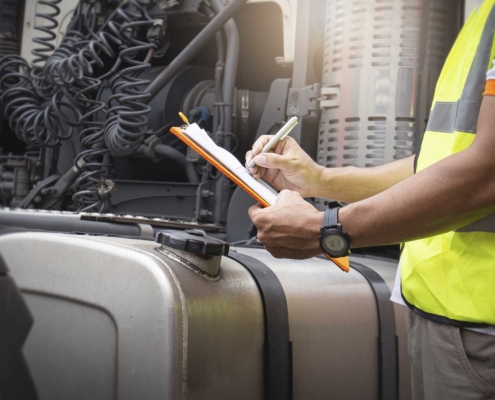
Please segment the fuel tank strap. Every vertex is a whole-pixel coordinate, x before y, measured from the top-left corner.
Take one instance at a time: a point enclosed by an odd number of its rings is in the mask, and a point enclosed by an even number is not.
[[[351,261],[350,266],[363,275],[370,285],[373,291],[376,301],[379,324],[378,348],[379,354],[379,400],[394,400],[398,399],[398,365],[397,338],[395,320],[394,306],[390,299],[391,295],[389,287],[380,275],[370,268],[358,263]]]
[[[264,308],[265,328],[264,361],[264,400],[292,400],[292,345],[290,341],[288,313],[286,298],[282,285],[272,270],[263,263],[252,257],[231,251],[228,256],[237,261],[248,270],[254,279],[260,292]]]

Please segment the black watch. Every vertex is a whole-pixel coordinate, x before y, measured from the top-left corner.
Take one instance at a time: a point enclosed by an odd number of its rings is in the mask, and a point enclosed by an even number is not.
[[[324,214],[323,224],[320,231],[319,244],[323,252],[333,258],[345,257],[350,254],[351,243],[349,235],[347,233],[338,222],[338,213],[340,206],[335,208],[327,209]]]

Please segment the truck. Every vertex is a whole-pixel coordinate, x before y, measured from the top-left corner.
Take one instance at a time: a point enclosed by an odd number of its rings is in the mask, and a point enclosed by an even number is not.
[[[476,0],[0,0],[0,338],[0,398],[29,400],[104,399],[244,399],[249,400],[412,399],[404,309],[389,301],[398,264],[399,246],[353,251],[347,275],[325,257],[299,261],[273,258],[256,238],[256,231],[246,211],[257,202],[169,131],[180,124],[179,111],[207,132],[214,141],[244,162],[245,154],[260,135],[273,134],[292,116],[301,121],[290,134],[317,163],[326,167],[374,167],[415,154],[425,131],[436,83],[447,55]],[[332,199],[306,199],[321,211],[334,203]]]

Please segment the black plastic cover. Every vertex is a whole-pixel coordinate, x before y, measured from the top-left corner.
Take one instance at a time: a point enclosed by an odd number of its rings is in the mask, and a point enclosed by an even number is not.
[[[0,276],[0,399],[5,400],[13,399],[34,400],[38,399],[35,386],[25,359],[22,352],[23,347],[26,341],[33,322],[32,316],[18,288],[10,276]]]
[[[192,230],[188,230],[171,233],[167,232],[159,232],[156,239],[157,242],[165,246],[170,248],[208,256],[218,256],[227,255],[229,252],[229,244],[218,239],[207,236],[205,232],[201,230],[196,229]]]
[[[6,264],[1,255],[0,256],[0,275],[6,275],[8,273],[8,269]],[[0,235],[2,234],[2,230],[0,227]]]

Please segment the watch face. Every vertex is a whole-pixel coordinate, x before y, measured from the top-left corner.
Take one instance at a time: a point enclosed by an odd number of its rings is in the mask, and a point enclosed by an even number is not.
[[[330,234],[324,238],[324,246],[329,252],[334,253],[340,253],[346,248],[347,244],[344,238],[340,235],[334,234]]]

